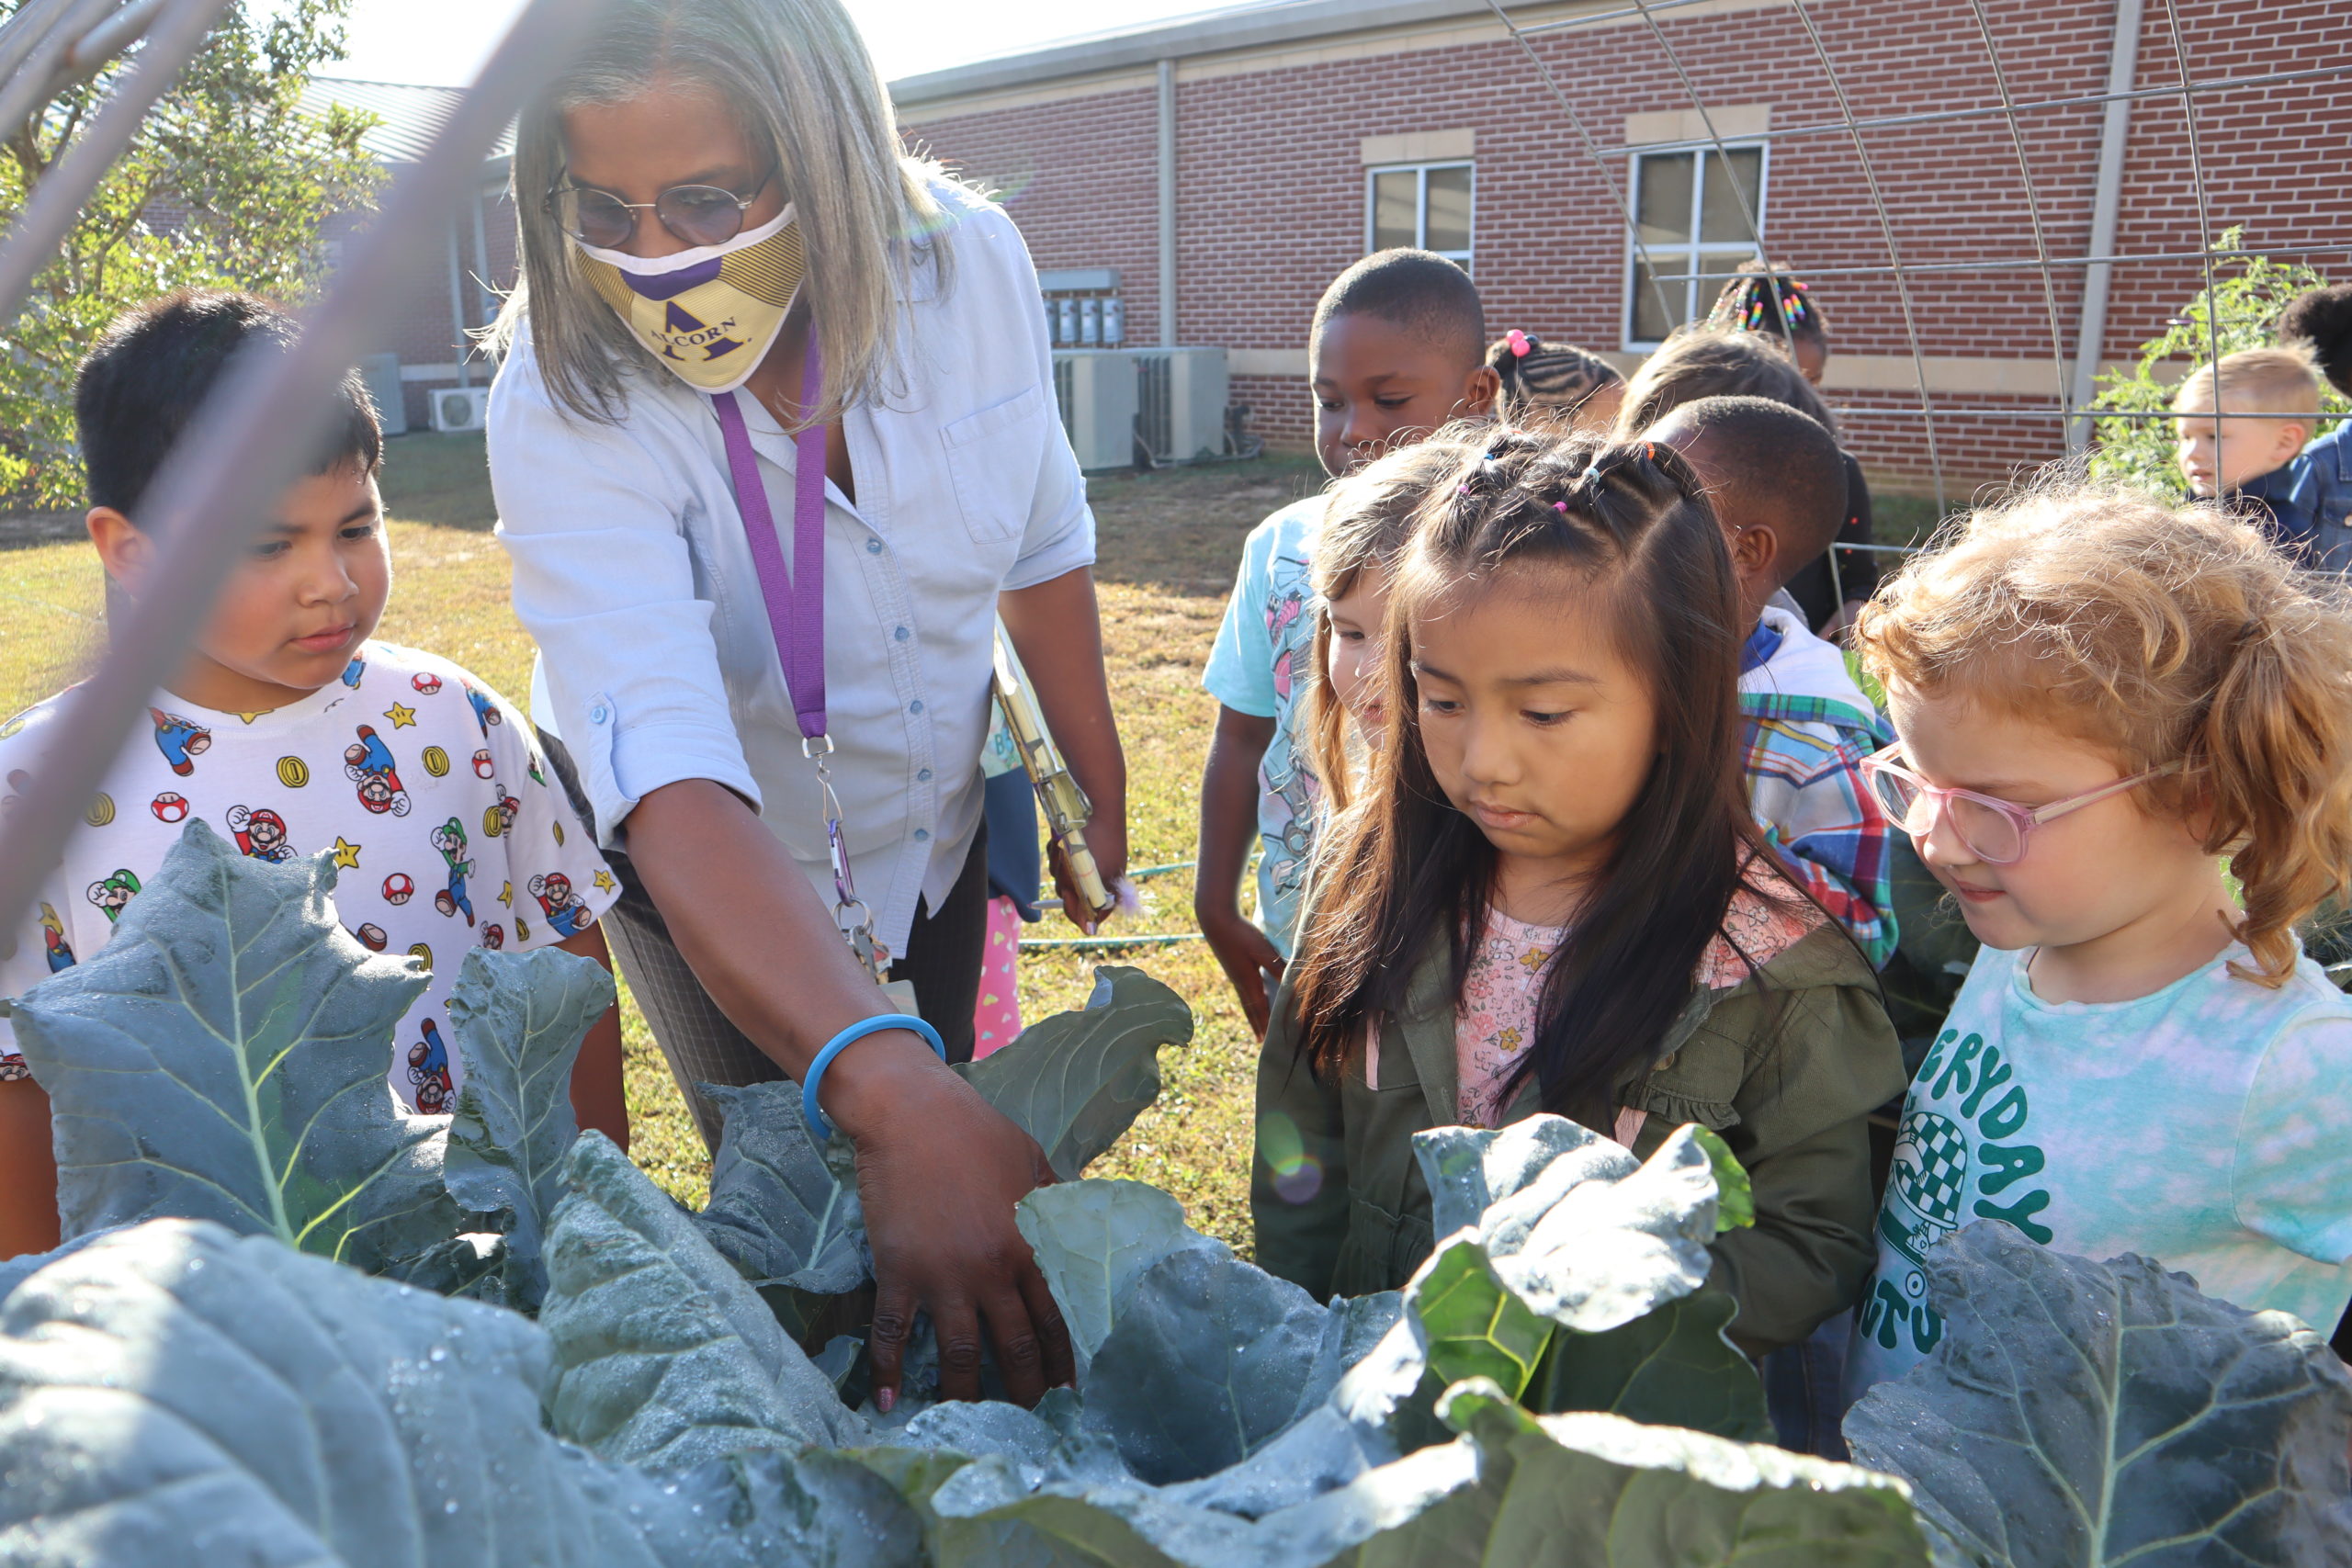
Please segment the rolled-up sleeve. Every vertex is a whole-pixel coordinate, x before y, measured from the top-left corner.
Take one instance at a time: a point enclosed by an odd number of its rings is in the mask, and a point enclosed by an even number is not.
[[[515,613],[540,649],[554,725],[574,760],[594,812],[599,846],[617,848],[621,827],[642,796],[668,784],[696,778],[717,781],[758,807],[760,796],[733,721],[712,626],[713,604],[698,595],[680,505],[688,504],[639,431],[568,417],[551,402],[526,341],[518,344],[494,383],[487,416],[489,456],[501,541],[511,557]]]

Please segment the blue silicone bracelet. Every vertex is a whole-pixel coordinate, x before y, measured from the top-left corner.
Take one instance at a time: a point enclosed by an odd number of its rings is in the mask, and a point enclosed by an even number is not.
[[[944,1063],[947,1057],[944,1043],[935,1029],[921,1018],[905,1014],[889,1014],[865,1019],[840,1032],[821,1048],[809,1066],[803,1085],[803,1107],[806,1120],[820,1139],[830,1140],[834,1130],[820,1108],[819,1092],[823,1074],[833,1059],[851,1044],[870,1034],[891,1030],[908,1030],[923,1038]]]

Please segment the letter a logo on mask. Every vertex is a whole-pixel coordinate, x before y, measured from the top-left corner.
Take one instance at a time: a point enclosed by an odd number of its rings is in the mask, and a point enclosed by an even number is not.
[[[583,273],[639,343],[690,386],[710,394],[731,391],[749,378],[780,333],[805,275],[805,254],[789,206],[775,220],[725,243],[650,260],[580,243]]]

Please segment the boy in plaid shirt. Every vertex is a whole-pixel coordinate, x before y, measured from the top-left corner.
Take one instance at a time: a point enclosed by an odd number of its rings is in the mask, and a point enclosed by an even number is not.
[[[1739,684],[1745,761],[1751,808],[1794,878],[1850,932],[1875,966],[1883,967],[1894,952],[1898,933],[1892,902],[1889,822],[1860,775],[1860,760],[1893,740],[1885,722],[1852,678],[1838,649],[1813,635],[1801,617],[1770,602],[1787,579],[1827,549],[1845,516],[1845,462],[1832,436],[1817,422],[1782,404],[1751,397],[1715,397],[1686,403],[1661,419],[1645,435],[1681,452],[1704,481],[1734,560],[1747,630]]]

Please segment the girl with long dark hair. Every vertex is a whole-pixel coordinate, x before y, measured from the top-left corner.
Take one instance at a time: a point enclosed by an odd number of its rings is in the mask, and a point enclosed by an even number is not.
[[[1253,1203],[1259,1262],[1319,1295],[1396,1287],[1432,1250],[1430,1195],[1410,1150],[1413,1133],[1444,1124],[1499,1125],[1541,1111],[1566,1115],[1647,1156],[1679,1124],[1697,1122],[1723,1134],[1754,1179],[1758,1223],[1718,1242],[1714,1281],[1740,1303],[1732,1335],[1751,1352],[1793,1342],[1852,1301],[1871,1260],[1868,1114],[1902,1087],[1904,1067],[1867,960],[1774,866],[1745,807],[1737,761],[1736,586],[1720,531],[1688,466],[1669,448],[1505,431],[1469,453],[1430,492],[1392,590],[1386,635],[1389,731],[1362,802],[1336,824],[1304,934],[1261,1057]]]

